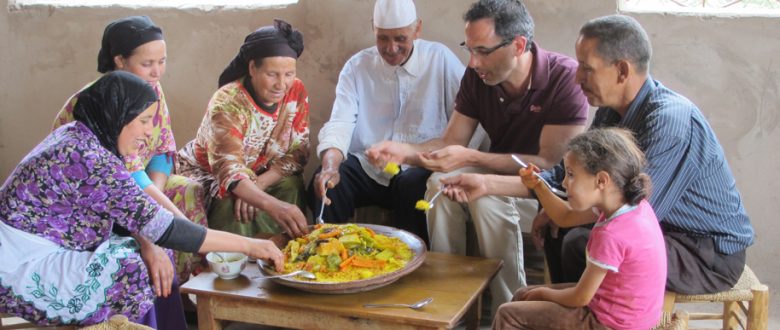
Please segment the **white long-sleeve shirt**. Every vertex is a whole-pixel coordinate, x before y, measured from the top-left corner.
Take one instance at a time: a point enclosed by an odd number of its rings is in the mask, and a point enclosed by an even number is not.
[[[455,55],[444,44],[417,39],[414,43],[413,53],[403,66],[391,66],[384,61],[375,46],[362,50],[349,59],[341,71],[336,89],[336,97],[330,119],[319,132],[319,144],[317,148],[317,155],[330,148],[338,148],[346,158],[348,153],[357,157],[366,173],[379,184],[388,185],[390,177],[368,162],[365,152],[372,144],[387,140],[409,143],[419,143],[442,136],[453,110],[455,99],[465,67]]]

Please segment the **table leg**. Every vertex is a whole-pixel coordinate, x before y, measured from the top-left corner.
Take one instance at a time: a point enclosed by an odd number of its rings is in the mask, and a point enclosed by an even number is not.
[[[466,321],[465,325],[467,330],[475,330],[479,329],[480,319],[481,319],[482,303],[482,294],[478,294],[475,301],[470,307],[466,313],[465,317]]]
[[[197,299],[198,328],[200,330],[222,330],[222,326],[220,321],[216,320],[212,312],[212,301],[210,297],[203,295],[196,295]]]

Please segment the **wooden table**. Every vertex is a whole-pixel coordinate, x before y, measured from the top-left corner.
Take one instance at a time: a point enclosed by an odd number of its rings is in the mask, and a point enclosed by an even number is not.
[[[465,315],[468,329],[478,329],[482,304],[481,297],[490,280],[494,277],[503,264],[500,260],[461,256],[429,252],[423,264],[414,272],[383,288],[361,293],[337,295],[308,293],[276,284],[269,280],[249,279],[260,273],[255,264],[249,264],[240,277],[232,280],[222,280],[211,272],[203,272],[182,285],[180,292],[197,295],[198,328],[202,330],[223,328],[219,320],[227,320],[300,329],[355,329],[360,328],[383,329],[451,329]],[[433,303],[417,310],[406,308],[363,308],[363,303],[411,303],[426,297],[434,297]]]

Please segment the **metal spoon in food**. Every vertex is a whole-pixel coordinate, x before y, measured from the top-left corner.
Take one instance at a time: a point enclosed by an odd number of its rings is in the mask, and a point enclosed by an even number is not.
[[[322,202],[320,210],[319,215],[316,219],[317,224],[324,224],[324,221],[322,217],[324,212],[325,204],[325,196],[322,197]],[[327,194],[327,188],[326,188],[324,196],[325,195]]]
[[[227,263],[227,258],[226,258],[219,252],[214,252],[214,253],[220,260],[217,262],[222,263]]]
[[[413,309],[418,309],[432,302],[433,298],[432,297],[428,297],[417,302],[410,304],[364,304],[363,307],[371,308],[374,307],[407,307]]]
[[[325,188],[322,198],[322,202],[320,210],[319,215],[316,219],[317,224],[323,224],[325,223],[323,218],[322,217],[324,212],[325,204],[325,199],[327,194],[328,186],[329,181],[326,181],[324,186]]]
[[[252,277],[252,279],[263,279],[282,278],[300,276],[300,277],[312,280],[316,279],[316,278],[315,274],[305,270],[298,270],[285,274],[274,275],[266,276],[260,275]]]
[[[568,194],[565,192],[557,189],[551,186],[547,181],[543,179],[539,173],[534,173],[534,175],[538,177],[541,181],[543,183],[556,195],[562,198],[567,198]],[[512,159],[517,163],[523,168],[527,168],[529,166],[528,165],[515,155],[511,155]]]

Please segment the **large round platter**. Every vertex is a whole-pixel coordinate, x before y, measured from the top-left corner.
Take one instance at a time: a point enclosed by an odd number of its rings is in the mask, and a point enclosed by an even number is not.
[[[391,273],[383,274],[372,278],[345,282],[316,282],[293,278],[275,278],[271,280],[279,284],[309,292],[332,294],[340,294],[362,292],[371,290],[388,285],[418,268],[424,262],[426,251],[426,246],[422,239],[412,233],[399,229],[386,226],[367,224],[357,224],[360,226],[369,228],[377,233],[392,237],[397,237],[402,241],[408,245],[414,254],[411,260],[402,268]],[[285,233],[271,238],[282,249],[290,239]],[[264,263],[258,259],[258,265],[261,272],[265,275],[279,275],[269,267],[264,267]]]

